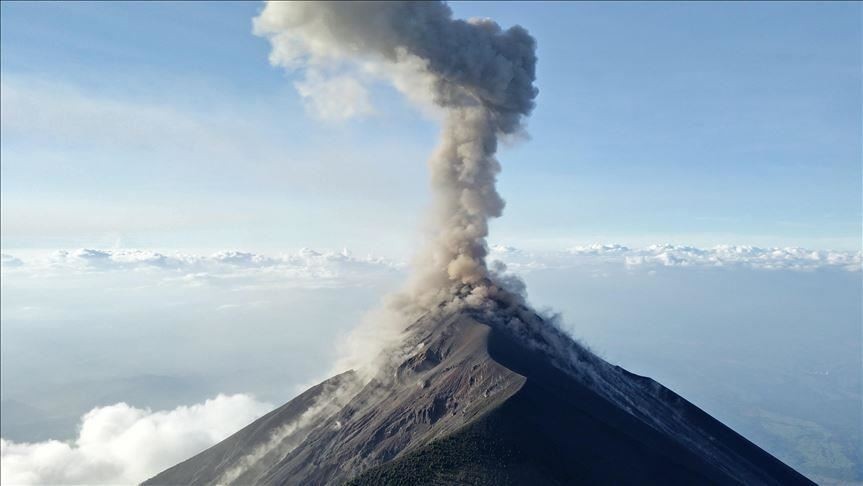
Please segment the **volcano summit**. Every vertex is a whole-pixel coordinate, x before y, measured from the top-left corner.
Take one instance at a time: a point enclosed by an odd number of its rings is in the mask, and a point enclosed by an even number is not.
[[[524,308],[504,309],[487,307],[430,313],[409,326],[401,347],[388,351],[389,361],[365,384],[356,372],[346,372],[319,384],[215,446],[143,483],[147,484],[493,484],[812,484],[798,473],[684,399],[649,378],[640,377],[605,362],[554,330],[552,325]],[[520,313],[521,328],[513,328],[511,312]],[[551,352],[566,351],[566,361]]]

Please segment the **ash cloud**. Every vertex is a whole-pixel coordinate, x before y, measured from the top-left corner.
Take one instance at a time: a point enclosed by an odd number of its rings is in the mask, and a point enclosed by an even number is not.
[[[345,351],[336,366],[356,369],[363,382],[382,375],[411,348],[402,331],[421,314],[453,311],[465,307],[480,309],[525,307],[521,296],[508,290],[525,288],[513,278],[498,279],[498,273],[487,265],[489,220],[501,216],[505,205],[495,186],[501,167],[495,156],[499,139],[523,132],[523,119],[532,111],[537,90],[534,86],[536,59],[534,39],[520,26],[505,29],[488,19],[455,20],[449,7],[441,2],[269,2],[254,22],[254,33],[266,37],[272,45],[270,60],[272,64],[305,73],[305,80],[295,84],[302,95],[320,109],[330,105],[315,97],[335,82],[352,85],[344,110],[319,110],[333,119],[373,111],[363,104],[368,94],[346,79],[384,78],[422,109],[441,115],[442,125],[438,146],[428,161],[434,202],[426,248],[417,255],[414,273],[406,290],[388,297],[386,306],[368,317],[343,344]],[[236,474],[244,474],[250,464]]]
[[[304,90],[314,79],[323,84],[327,78],[344,79],[345,73],[386,78],[409,99],[421,105],[434,105],[444,115],[439,146],[429,160],[434,199],[430,244],[420,255],[416,264],[418,271],[401,304],[416,309],[430,308],[449,298],[459,286],[489,287],[493,276],[486,263],[489,219],[501,216],[505,204],[494,186],[501,167],[495,157],[499,138],[523,131],[523,118],[532,111],[537,90],[534,86],[536,59],[534,39],[520,26],[504,29],[490,19],[455,20],[449,7],[441,2],[269,2],[254,22],[254,33],[270,39],[272,64],[305,73]]]
[[[380,361],[397,359],[403,328],[427,313],[447,313],[467,309],[482,311],[502,320],[501,326],[521,336],[541,336],[540,342],[550,343],[549,353],[574,361],[589,354],[557,329],[553,319],[540,317],[526,305],[526,286],[503,266],[493,267],[487,263],[489,220],[501,216],[505,205],[495,186],[501,167],[496,157],[499,140],[524,133],[524,119],[533,111],[535,97],[536,43],[524,28],[517,26],[505,29],[489,19],[456,20],[447,4],[435,2],[269,2],[254,22],[254,32],[271,41],[270,63],[305,76],[298,85],[302,96],[321,91],[308,88],[316,83],[322,88],[331,80],[353,79],[359,83],[383,78],[421,108],[434,107],[442,121],[439,144],[428,161],[433,192],[433,208],[427,246],[419,253],[409,285],[402,292],[389,296],[385,308],[371,315],[348,341],[350,359],[340,361],[357,368],[365,361],[371,370],[380,369]],[[752,258],[768,262],[788,256],[781,252],[721,250],[701,253],[684,248],[652,248],[640,252],[616,245],[566,253],[564,263],[582,256],[617,259],[629,267],[674,266],[721,264]],[[349,98],[366,101],[368,92],[352,89]],[[343,113],[370,111],[351,108],[349,99]]]

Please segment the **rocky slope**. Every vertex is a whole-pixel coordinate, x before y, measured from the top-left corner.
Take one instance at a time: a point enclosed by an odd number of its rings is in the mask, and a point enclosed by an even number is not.
[[[559,333],[524,335],[529,325],[515,331],[497,316],[486,312],[461,311],[425,317],[409,328],[404,346],[376,377],[365,383],[350,371],[323,382],[211,448],[155,476],[143,484],[371,484],[559,484],[590,483],[691,484],[812,484],[798,473],[660,384],[606,363],[571,342],[571,356],[563,362],[548,352]]]

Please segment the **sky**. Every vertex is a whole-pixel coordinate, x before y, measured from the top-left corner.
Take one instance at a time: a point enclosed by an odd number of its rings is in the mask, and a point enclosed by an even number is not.
[[[7,249],[98,247],[277,250],[307,247],[343,248],[404,258],[412,254],[429,196],[424,163],[435,144],[438,125],[383,84],[373,89],[370,113],[344,121],[316,118],[293,87],[300,75],[269,66],[267,40],[251,34],[251,19],[261,7],[254,3],[215,3],[205,8],[183,3],[133,4],[7,2],[2,4],[2,246]],[[503,218],[493,223],[491,243],[550,249],[597,242],[642,245],[665,242],[706,246],[725,244],[855,250],[861,245],[861,4],[768,3],[627,4],[564,3],[527,6],[516,3],[455,3],[457,17],[489,16],[504,25],[524,24],[539,41],[538,101],[528,126],[530,139],[502,148],[500,190],[508,204]]]
[[[379,82],[360,103],[317,106],[303,93],[302,76],[270,65],[268,41],[251,33],[258,3],[1,2],[0,7],[0,245],[0,470],[3,484],[136,483],[202,450],[329,375],[352,330],[409,276],[411,255],[421,245],[430,196],[426,161],[438,140],[439,120]],[[816,481],[863,481],[863,421],[861,233],[861,3],[708,3],[468,2],[451,4],[457,17],[491,17],[504,26],[523,24],[538,40],[537,107],[528,121],[529,137],[501,144],[499,191],[508,203],[502,218],[492,221],[489,256],[526,281],[530,303],[541,312],[560,313],[563,329],[610,362],[658,380]]]

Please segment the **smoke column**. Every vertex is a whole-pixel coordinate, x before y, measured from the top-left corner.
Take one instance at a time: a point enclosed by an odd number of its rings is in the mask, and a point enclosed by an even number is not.
[[[352,86],[350,93],[357,96],[360,82],[370,78],[385,78],[414,102],[434,105],[444,113],[440,144],[429,161],[434,197],[433,238],[418,260],[418,271],[402,305],[420,310],[434,306],[466,288],[475,296],[500,292],[486,263],[489,218],[500,217],[505,204],[494,186],[500,166],[495,157],[499,138],[523,131],[522,119],[532,111],[537,90],[533,85],[536,65],[535,40],[519,25],[505,30],[489,19],[454,20],[449,6],[440,2],[269,2],[254,22],[255,33],[268,38],[272,46],[270,59],[273,64],[305,72],[306,80],[297,84],[299,90],[313,92],[309,85],[337,82],[336,86]]]
[[[376,310],[353,332],[334,371],[354,370],[336,389],[325,392],[298,422],[278,429],[265,444],[243,457],[240,463],[222,478],[223,483],[247,480],[259,464],[284,455],[303,441],[308,427],[325,421],[374,379],[378,388],[399,375],[392,370],[417,352],[420,337],[403,332],[412,322],[436,322],[437,314],[469,308],[486,311],[488,318],[534,347],[560,357],[562,363],[577,363],[581,349],[546,319],[540,317],[525,305],[523,284],[516,277],[502,274],[502,267],[490,269],[486,261],[489,219],[501,216],[505,204],[495,188],[500,166],[495,157],[499,139],[523,132],[523,119],[532,111],[537,91],[535,87],[536,41],[519,25],[505,30],[489,19],[454,20],[451,9],[442,2],[318,2],[268,2],[254,22],[254,32],[271,41],[270,63],[305,74],[295,85],[298,91],[321,114],[341,119],[370,112],[364,83],[385,79],[414,103],[432,110],[443,119],[440,140],[429,161],[433,193],[432,234],[426,248],[418,255],[416,272],[407,290],[392,297],[388,305]],[[372,393],[366,400],[383,400],[389,395]]]

